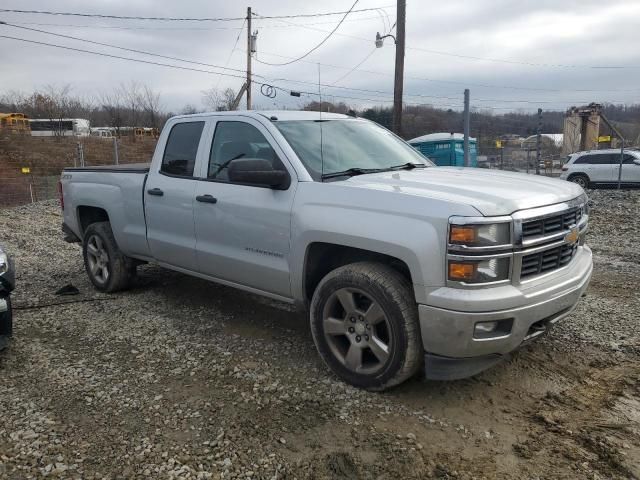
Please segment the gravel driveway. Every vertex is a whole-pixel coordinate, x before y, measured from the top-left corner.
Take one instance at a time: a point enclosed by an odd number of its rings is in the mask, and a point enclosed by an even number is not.
[[[363,392],[343,384],[329,373],[315,352],[305,315],[282,304],[152,266],[142,266],[135,289],[107,296],[94,291],[84,273],[79,246],[64,243],[60,232],[61,212],[53,201],[0,211],[0,241],[15,255],[18,271],[18,289],[15,294],[15,338],[9,350],[0,354],[0,478],[190,478],[194,479],[225,478],[371,478],[378,479],[421,478],[464,479],[481,478],[640,478],[640,247],[640,191],[592,191],[592,223],[588,241],[595,253],[596,271],[588,294],[576,311],[542,340],[521,350],[511,360],[470,380],[443,383],[415,379],[385,394]],[[54,291],[69,283],[81,290],[76,296],[55,296]]]

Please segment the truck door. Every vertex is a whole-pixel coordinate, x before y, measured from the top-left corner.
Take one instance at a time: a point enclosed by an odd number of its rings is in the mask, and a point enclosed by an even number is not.
[[[258,121],[247,119],[217,120],[207,163],[203,163],[202,179],[197,182],[194,205],[197,261],[200,272],[219,279],[239,284],[286,297],[291,297],[289,264],[291,211],[296,183],[292,182],[287,190],[278,190],[262,187],[231,183],[228,177],[228,164],[231,160],[241,158],[257,158],[269,160],[276,169],[287,171],[290,176],[294,175],[293,169],[288,166],[283,154],[267,130]]]
[[[196,271],[194,215],[193,209],[194,195],[197,182],[194,176],[194,170],[198,153],[204,149],[199,148],[205,121],[188,121],[174,124],[170,129],[163,152],[156,152],[161,158],[155,158],[146,183],[144,193],[147,239],[151,254],[159,262],[193,271]]]

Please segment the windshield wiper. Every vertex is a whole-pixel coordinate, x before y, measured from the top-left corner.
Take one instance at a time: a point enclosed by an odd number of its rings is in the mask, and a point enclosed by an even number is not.
[[[366,169],[368,168],[363,168],[353,167],[355,168],[350,168],[346,170],[335,172],[327,173],[322,175],[321,177],[324,181],[324,179],[333,178],[343,176],[353,176],[372,173],[376,173],[387,170],[386,169],[372,168]]]
[[[425,164],[411,162],[410,162],[403,164],[389,167],[384,169],[385,170],[411,170],[415,168],[425,168],[428,166]]]

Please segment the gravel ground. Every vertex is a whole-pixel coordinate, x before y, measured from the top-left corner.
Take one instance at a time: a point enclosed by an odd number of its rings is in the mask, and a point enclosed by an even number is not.
[[[639,223],[640,191],[591,191],[592,221],[588,242],[595,252],[596,271],[588,294],[576,311],[542,340],[521,350],[509,361],[472,379],[454,382],[428,382],[417,378],[384,395],[364,392],[345,385],[330,374],[316,355],[304,314],[282,304],[151,266],[143,267],[133,290],[113,295],[98,294],[90,285],[83,270],[80,248],[61,241],[59,208],[52,201],[0,211],[0,240],[14,254],[18,269],[14,342],[0,358],[0,478],[81,478],[85,479],[174,478],[208,479],[361,478],[460,478],[640,478],[640,299],[637,293],[640,276]],[[53,292],[71,282],[81,294],[62,298]]]

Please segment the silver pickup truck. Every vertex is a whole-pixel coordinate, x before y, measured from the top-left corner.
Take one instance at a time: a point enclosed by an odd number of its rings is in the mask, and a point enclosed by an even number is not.
[[[61,182],[65,235],[69,241],[82,241],[86,272],[97,289],[111,293],[129,286],[139,264],[147,262],[306,308],[315,344],[326,365],[347,383],[372,390],[382,390],[406,380],[423,367],[428,378],[451,379],[471,376],[493,365],[570,313],[587,287],[592,273],[592,254],[584,242],[588,219],[587,197],[576,184],[535,176],[486,170],[437,167],[395,135],[370,121],[343,115],[312,112],[276,111],[272,112],[221,112],[173,117],[165,125],[150,165],[131,165],[64,169]]]

